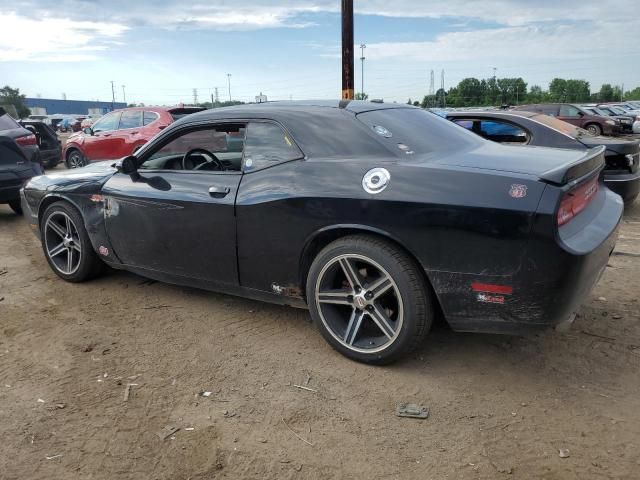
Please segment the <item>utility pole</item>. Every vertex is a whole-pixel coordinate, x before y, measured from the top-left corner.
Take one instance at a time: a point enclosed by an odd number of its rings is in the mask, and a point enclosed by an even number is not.
[[[364,43],[360,45],[361,51],[361,58],[360,56],[361,64],[361,100],[365,100],[364,93],[364,65],[365,61],[364,50],[366,47],[366,43],[365,45]]]
[[[215,103],[218,104],[219,102],[219,96],[218,87],[214,87],[215,97]]]
[[[212,92],[211,95],[211,108],[214,108],[214,96]]]
[[[126,104],[125,86],[126,85],[122,85],[123,98],[123,102]]]
[[[115,108],[115,93],[114,82],[115,81],[111,80],[112,98],[112,112]]]
[[[230,103],[232,101],[231,90],[231,78],[232,74],[228,73],[227,72],[228,82],[228,89],[229,99]]]
[[[342,18],[342,99],[351,100],[354,98],[354,50],[354,43],[353,0],[342,0],[341,6]]]
[[[445,82],[445,71],[444,68],[441,72],[441,84],[442,98],[443,108],[446,108],[446,101]]]
[[[197,105],[198,103],[198,93],[197,88],[193,88],[193,101],[194,105]]]

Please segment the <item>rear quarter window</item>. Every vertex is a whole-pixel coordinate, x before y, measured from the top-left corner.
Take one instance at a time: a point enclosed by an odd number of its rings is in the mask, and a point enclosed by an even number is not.
[[[20,128],[20,126],[12,117],[7,114],[3,114],[5,115],[0,116],[0,130],[8,130],[18,128]]]

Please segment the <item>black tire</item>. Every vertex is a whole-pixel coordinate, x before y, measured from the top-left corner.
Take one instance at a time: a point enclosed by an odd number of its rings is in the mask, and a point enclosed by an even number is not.
[[[323,336],[333,348],[351,359],[368,364],[389,364],[409,353],[424,341],[432,325],[435,313],[431,290],[415,261],[393,244],[378,237],[366,235],[352,235],[336,240],[323,249],[315,258],[308,273],[306,291],[311,317]],[[362,302],[358,307],[355,296],[350,295],[347,301],[354,304],[333,305],[332,295],[344,295],[344,291],[360,292],[356,296],[369,297],[377,280],[389,276],[393,285],[383,288],[386,292],[368,302],[396,302],[395,306],[371,305],[363,307]],[[342,263],[345,259],[353,262],[356,282],[361,281],[362,288],[354,287],[347,277],[341,282],[339,276],[346,272]],[[368,311],[384,311],[391,334],[379,335],[385,331]],[[370,277],[369,266],[373,273],[381,276]],[[321,294],[329,290],[338,294]],[[355,315],[360,315],[361,319],[354,321]],[[377,329],[380,340],[374,337]],[[341,324],[345,328],[340,331]]]
[[[65,162],[68,169],[79,168],[88,165],[85,157],[80,150],[73,148],[75,149],[70,149],[67,153]]]
[[[17,214],[22,216],[23,211],[22,209],[20,200],[14,200],[9,202],[9,203],[10,208]]]
[[[588,124],[585,128],[591,133],[598,136],[602,135],[603,131],[601,126],[597,124]]]
[[[94,278],[102,272],[104,264],[96,254],[91,243],[85,228],[83,219],[79,212],[69,203],[61,201],[52,204],[44,212],[40,224],[43,252],[51,268],[60,278],[73,283],[82,282]],[[58,217],[67,218],[71,221],[77,235],[72,235],[74,244],[79,245],[80,251],[74,250],[71,256],[76,255],[77,268],[65,272],[60,268],[60,264],[53,260],[49,250],[53,248],[56,241],[62,242],[62,237],[53,231],[48,225],[49,220],[57,221]],[[59,240],[55,240],[57,235]]]

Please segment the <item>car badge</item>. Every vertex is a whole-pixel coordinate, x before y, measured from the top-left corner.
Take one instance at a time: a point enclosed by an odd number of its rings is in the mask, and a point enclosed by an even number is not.
[[[527,187],[526,185],[518,184],[512,184],[509,193],[510,196],[514,198],[522,198],[526,196],[527,192]]]
[[[375,168],[368,171],[364,176],[362,181],[362,185],[364,189],[367,193],[373,194],[377,194],[383,191],[387,186],[390,180],[390,174],[388,170],[384,168]]]

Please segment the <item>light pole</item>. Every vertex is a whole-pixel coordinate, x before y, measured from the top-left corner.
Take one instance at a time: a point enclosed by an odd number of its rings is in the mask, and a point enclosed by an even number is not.
[[[232,101],[231,92],[231,78],[232,74],[228,73],[227,75],[228,79],[228,89],[229,99],[230,103]]]
[[[360,56],[361,64],[361,100],[365,100],[364,95],[364,63],[365,61],[364,50],[366,47],[366,43],[365,45],[364,43],[360,45],[361,51],[361,58]]]
[[[125,86],[126,85],[122,85],[123,98],[123,102],[126,104]]]

